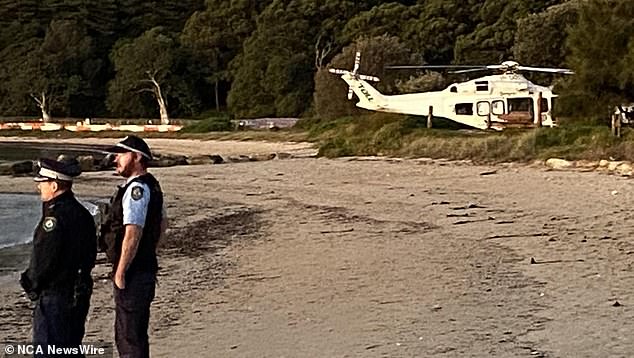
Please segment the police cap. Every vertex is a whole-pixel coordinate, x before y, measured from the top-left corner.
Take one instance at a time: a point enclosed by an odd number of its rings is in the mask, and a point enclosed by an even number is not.
[[[119,142],[114,146],[107,149],[106,151],[110,153],[120,153],[133,152],[138,153],[149,160],[152,160],[152,154],[149,147],[145,141],[141,138],[133,135],[129,135]]]
[[[58,160],[43,158],[38,161],[36,165],[36,176],[33,180],[39,182],[54,180],[59,180],[72,182],[74,178],[81,174],[81,167],[76,159],[66,159],[58,161]]]

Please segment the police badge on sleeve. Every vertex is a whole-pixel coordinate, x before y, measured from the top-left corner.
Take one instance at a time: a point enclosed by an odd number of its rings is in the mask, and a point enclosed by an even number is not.
[[[143,188],[139,186],[136,186],[132,188],[131,196],[133,200],[138,200],[142,198],[144,194],[144,192]]]
[[[50,232],[54,230],[57,224],[57,222],[56,218],[52,217],[45,217],[42,224],[42,228],[47,232]]]

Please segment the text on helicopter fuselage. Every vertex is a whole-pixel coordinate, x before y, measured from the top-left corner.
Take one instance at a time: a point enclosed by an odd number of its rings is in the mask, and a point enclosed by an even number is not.
[[[358,87],[361,92],[366,98],[369,101],[373,101],[373,98],[369,92],[364,88],[363,84],[360,83],[358,86]]]

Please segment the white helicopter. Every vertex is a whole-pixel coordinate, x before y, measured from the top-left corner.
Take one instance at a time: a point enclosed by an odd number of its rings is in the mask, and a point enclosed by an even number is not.
[[[389,66],[385,68],[400,69],[427,68],[463,68],[452,73],[462,73],[486,70],[498,70],[500,74],[486,76],[465,82],[452,84],[442,91],[395,95],[384,95],[370,85],[367,81],[378,82],[377,77],[358,74],[361,53],[357,52],[353,70],[329,69],[329,72],[339,75],[349,86],[348,98],[352,99],[353,92],[359,98],[358,107],[374,111],[426,116],[441,117],[475,128],[501,130],[508,127],[548,126],[553,128],[557,124],[552,115],[554,100],[557,96],[550,88],[533,84],[517,71],[531,71],[562,74],[574,74],[570,69],[529,67],[523,66],[513,61],[506,61],[499,65],[475,66]]]

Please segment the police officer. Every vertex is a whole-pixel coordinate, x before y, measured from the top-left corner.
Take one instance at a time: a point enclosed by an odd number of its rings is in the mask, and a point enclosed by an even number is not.
[[[114,285],[115,315],[115,340],[119,354],[122,358],[135,357],[149,357],[148,328],[150,312],[150,305],[154,298],[158,266],[156,254],[157,243],[164,232],[167,224],[163,208],[163,194],[158,181],[147,170],[148,164],[152,157],[151,151],[145,141],[139,137],[129,135],[107,151],[115,154],[116,172],[127,180],[125,184],[119,187],[112,198],[109,213],[101,228],[100,245],[105,251],[112,265],[112,277]]]
[[[72,191],[73,178],[82,173],[79,164],[76,160],[59,161],[48,159],[41,159],[35,179],[43,204],[43,213],[34,233],[32,253],[28,269],[21,275],[20,282],[29,298],[35,302],[33,317],[33,343],[43,345],[72,346],[78,347],[83,339],[93,282],[91,276],[91,271],[95,264],[97,240],[94,219],[87,209],[78,202]],[[43,351],[47,353],[47,347],[43,346]]]

